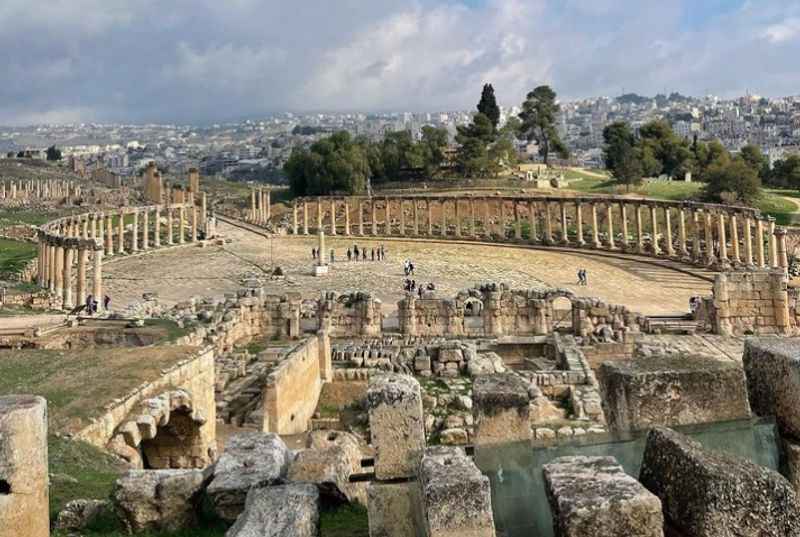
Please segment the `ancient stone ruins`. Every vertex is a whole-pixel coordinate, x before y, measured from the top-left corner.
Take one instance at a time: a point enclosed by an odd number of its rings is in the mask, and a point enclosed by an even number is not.
[[[215,527],[226,537],[326,535],[326,520],[340,512],[361,513],[363,528],[352,527],[352,534],[376,537],[479,537],[536,535],[566,537],[759,537],[800,536],[800,338],[800,290],[788,277],[787,231],[753,209],[606,197],[448,197],[316,198],[274,204],[270,189],[254,189],[244,199],[215,203],[195,170],[190,170],[184,187],[168,186],[154,165],[146,167],[140,184],[112,188],[53,181],[0,181],[0,203],[75,206],[78,210],[37,227],[30,235],[39,248],[28,277],[40,290],[24,306],[65,312],[59,324],[0,328],[0,363],[28,352],[58,351],[69,375],[96,374],[77,394],[46,399],[33,392],[0,393],[0,537],[44,537],[52,531],[81,533],[99,518],[113,519],[121,531],[164,536],[183,529]],[[325,262],[325,237],[376,237],[389,241],[456,241],[614,258],[696,276],[711,289],[674,316],[647,315],[561,286],[511,288],[500,275],[453,294],[431,289],[407,292],[393,305],[378,299],[376,289],[313,292],[287,282],[283,293],[268,292],[264,283],[285,282],[279,270],[245,280],[238,291],[209,297],[201,287],[182,301],[168,301],[142,288],[139,303],[106,310],[104,264],[134,256],[158,256],[177,251],[193,264],[192,251],[224,246],[232,229],[300,242],[323,253],[306,271],[333,281],[339,268]],[[52,437],[100,450],[123,467],[106,497],[75,497],[50,517],[49,497],[61,495],[47,450]],[[80,310],[91,294],[97,301],[96,311]],[[73,355],[82,357],[81,367],[67,367]],[[80,352],[104,357],[97,365]]]

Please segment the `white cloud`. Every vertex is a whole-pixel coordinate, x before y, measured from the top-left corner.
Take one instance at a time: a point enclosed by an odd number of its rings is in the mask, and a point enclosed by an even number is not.
[[[771,25],[765,29],[763,36],[772,43],[777,44],[793,40],[799,36],[800,36],[800,18],[789,18],[780,23]]]

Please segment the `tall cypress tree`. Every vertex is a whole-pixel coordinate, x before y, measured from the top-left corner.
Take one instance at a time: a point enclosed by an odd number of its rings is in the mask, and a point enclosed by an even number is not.
[[[489,118],[493,126],[493,128],[496,132],[500,117],[500,109],[496,101],[493,86],[490,84],[485,84],[483,87],[481,98],[477,106],[477,111]]]

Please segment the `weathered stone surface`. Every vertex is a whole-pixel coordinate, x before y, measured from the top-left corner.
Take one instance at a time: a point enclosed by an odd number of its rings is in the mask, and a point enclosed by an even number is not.
[[[751,406],[754,413],[761,416],[774,416],[783,435],[800,440],[800,340],[783,338],[748,338],[745,342],[743,361],[747,382],[747,387]]]
[[[367,505],[368,509],[369,531],[370,537],[416,537],[411,486],[416,486],[412,483],[389,483],[371,482],[367,489],[368,499]]]
[[[529,441],[532,436],[530,425],[530,404],[529,385],[524,379],[514,373],[501,373],[492,375],[480,376],[476,378],[473,387],[473,415],[476,429],[474,441],[476,445],[482,445],[520,441]]]
[[[395,374],[374,375],[370,380],[367,397],[371,438],[375,451],[375,474],[378,479],[388,479],[411,476],[414,472],[417,458],[425,445],[424,421],[420,385],[413,377]]]
[[[465,353],[465,359],[467,359],[467,370],[470,376],[475,377],[497,373],[504,373],[506,369],[500,356],[493,352],[483,353],[477,353],[473,351],[469,353]]]
[[[49,488],[47,433],[47,402],[41,397],[21,395],[0,397],[0,534],[27,537],[49,537]]]
[[[130,532],[153,531],[172,531],[196,525],[195,508],[206,480],[201,470],[131,470],[116,481],[112,494],[112,502],[119,517]]]
[[[800,535],[800,507],[797,496],[790,483],[777,473],[740,458],[716,452],[705,451],[700,444],[685,436],[665,428],[656,428],[649,432],[640,475],[640,482],[661,500],[666,521],[684,534],[694,537],[780,537]]]
[[[671,426],[743,419],[750,417],[750,409],[746,393],[744,373],[739,364],[698,357],[666,356],[623,361],[608,361],[601,365],[599,377],[604,395],[604,409],[609,428],[616,431],[641,430],[657,425]]]
[[[213,473],[213,479],[208,488],[207,492],[218,516],[232,522],[241,514],[248,492],[252,487],[278,484],[284,482],[291,457],[290,452],[281,438],[273,433],[247,432],[231,437],[228,441],[224,452],[215,465]]]
[[[426,449],[420,463],[419,474],[420,500],[424,527],[428,537],[494,537],[495,533],[489,479],[481,473],[475,465],[460,448],[436,446]]]
[[[318,488],[309,484],[291,484],[269,487],[255,487],[249,491],[243,513],[226,533],[226,537],[317,537],[319,533],[319,510],[320,502]]]
[[[613,457],[590,457],[577,456],[559,458],[544,466],[544,473],[548,498],[553,515],[553,526],[556,537],[663,537],[663,518],[660,500],[646,489],[635,479],[627,475]]]
[[[95,521],[111,507],[110,502],[102,500],[95,500],[79,499],[68,502],[63,509],[59,512],[55,525],[55,529],[77,531],[82,530]]]
[[[331,445],[327,447],[307,449],[300,451],[290,465],[287,477],[289,481],[314,483],[320,486],[320,491],[327,497],[335,502],[350,501],[361,501],[366,504],[364,496],[358,497],[359,489],[351,487],[349,480],[354,471],[352,460],[344,448],[338,445]]]

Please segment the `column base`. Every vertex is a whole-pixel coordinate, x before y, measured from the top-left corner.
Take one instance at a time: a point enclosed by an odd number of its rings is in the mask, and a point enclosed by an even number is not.
[[[314,268],[314,276],[317,277],[323,276],[328,274],[329,270],[329,269],[328,265],[315,265]]]

